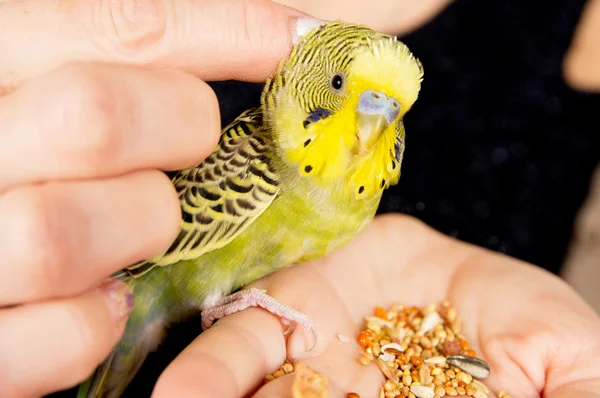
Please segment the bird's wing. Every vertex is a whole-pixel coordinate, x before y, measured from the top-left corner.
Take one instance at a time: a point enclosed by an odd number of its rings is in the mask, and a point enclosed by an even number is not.
[[[197,167],[178,172],[173,178],[173,182],[179,195],[182,211],[182,219],[179,232],[172,244],[165,252],[151,259],[137,263],[123,270],[128,276],[137,277],[147,272],[155,266],[167,266],[179,261],[197,258],[203,254],[222,247],[231,241],[255,220],[272,202],[277,195],[279,178],[273,170],[269,153],[267,138],[262,127],[262,114],[257,108],[245,112],[222,131],[218,148]]]

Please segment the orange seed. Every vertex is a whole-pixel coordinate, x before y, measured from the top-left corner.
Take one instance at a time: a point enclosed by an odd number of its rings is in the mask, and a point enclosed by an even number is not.
[[[387,314],[384,309],[385,308],[377,306],[376,308],[375,306],[375,316],[382,319],[387,320]]]
[[[418,356],[411,356],[410,361],[411,362],[413,366],[417,367],[422,365],[423,364],[423,360]]]
[[[363,347],[366,347],[371,345],[371,339],[373,336],[371,332],[367,331],[361,331],[358,336],[357,339],[358,343]]]

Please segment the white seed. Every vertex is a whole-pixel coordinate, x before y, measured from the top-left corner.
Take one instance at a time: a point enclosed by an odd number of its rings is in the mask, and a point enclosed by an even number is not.
[[[426,385],[430,384],[432,380],[432,378],[430,374],[430,371],[428,366],[421,366],[419,370],[419,376],[421,383],[421,384]]]
[[[377,323],[369,322],[366,323],[368,329],[369,329],[376,334],[379,334],[381,331],[381,325]]]
[[[441,318],[438,313],[439,312],[434,311],[429,313],[424,317],[420,326],[419,332],[424,334],[428,332],[433,329],[436,325],[440,323],[441,319]]]
[[[437,355],[439,356],[434,356],[427,359],[424,362],[428,364],[441,365],[445,363],[446,361],[446,357]]]
[[[490,368],[488,364],[484,361],[478,358],[472,357],[470,356],[458,355],[447,357],[447,362],[451,365],[456,367],[476,378],[483,379],[489,377],[490,373]]]
[[[406,349],[399,344],[397,343],[390,343],[382,346],[381,349],[382,352],[386,353],[389,351],[394,354],[399,354],[403,352]]]
[[[394,328],[394,326],[393,322],[386,320],[380,318],[375,316],[366,316],[365,319],[367,323],[376,324],[380,326],[381,327],[385,327]]]
[[[390,366],[385,362],[379,358],[378,357],[376,361],[378,366],[382,372],[387,378],[395,383],[397,383],[400,381],[398,376]]]
[[[490,391],[488,387],[482,382],[477,380],[473,380],[470,384],[470,386],[478,392],[480,392],[486,395],[489,394]]]
[[[387,362],[391,361],[395,359],[395,355],[389,352],[382,352],[379,357],[382,360],[386,362]]]
[[[346,335],[339,333],[337,335],[338,340],[345,343],[350,341],[350,340]]]
[[[410,392],[411,392],[418,398],[433,398],[435,395],[435,391],[431,388],[427,386],[419,385],[412,385],[410,388]]]

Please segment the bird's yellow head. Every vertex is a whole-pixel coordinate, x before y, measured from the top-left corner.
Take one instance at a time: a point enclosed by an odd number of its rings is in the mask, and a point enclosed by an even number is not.
[[[272,134],[281,158],[290,165],[297,167],[299,173],[324,186],[339,182],[355,192],[357,198],[371,198],[398,181],[404,148],[404,130],[402,119],[417,99],[423,74],[423,67],[404,44],[391,37],[362,26],[336,21],[321,24],[302,38],[266,85],[263,92],[262,101],[266,121],[272,129]]]

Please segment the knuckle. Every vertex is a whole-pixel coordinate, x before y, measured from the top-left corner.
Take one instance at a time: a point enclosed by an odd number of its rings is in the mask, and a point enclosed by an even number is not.
[[[273,24],[279,17],[274,10],[274,8],[268,7],[268,4],[260,0],[241,0],[239,8],[240,16],[236,27],[239,33],[237,36],[239,50],[246,54],[250,48],[252,52],[268,53],[279,47],[275,42],[281,38],[273,38],[274,31]]]
[[[168,15],[172,15],[170,11],[173,1],[169,0],[95,0],[100,4],[94,6],[95,13],[93,27],[98,35],[98,43],[105,50],[115,51],[126,56],[145,56],[146,52],[151,53],[163,42],[168,24]]]
[[[105,83],[91,68],[84,65],[69,65],[57,71],[51,84],[58,89],[54,91],[60,93],[58,100],[54,103],[54,107],[59,107],[51,110],[59,117],[54,128],[50,127],[50,133],[47,138],[50,146],[68,156],[78,156],[76,160],[83,161],[87,164],[102,160],[103,156],[116,150],[118,143],[116,98],[109,84]],[[39,126],[39,131],[47,131],[48,126]]]
[[[59,222],[58,207],[50,195],[45,194],[45,189],[28,188],[22,191],[20,202],[20,208],[17,213],[19,218],[21,235],[20,242],[27,242],[21,249],[20,255],[26,259],[26,265],[23,269],[25,274],[25,287],[30,290],[33,296],[45,295],[52,289],[60,285],[65,265],[69,262],[70,254],[66,244],[67,239],[62,239]]]
[[[255,34],[260,31],[260,25],[257,30],[253,20],[256,16],[254,11],[256,6],[256,0],[244,0],[240,1],[238,10],[239,14],[238,24],[237,28],[240,33],[239,35],[235,36],[238,40],[237,45],[240,49],[254,48],[261,44],[261,36]]]

